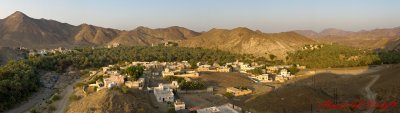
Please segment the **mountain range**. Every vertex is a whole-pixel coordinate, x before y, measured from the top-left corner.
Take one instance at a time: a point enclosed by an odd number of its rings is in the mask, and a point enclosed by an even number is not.
[[[102,46],[116,43],[127,46],[143,46],[157,44],[167,42],[175,42],[184,47],[195,47],[214,48],[239,53],[245,53],[259,55],[263,56],[269,54],[274,54],[278,56],[285,54],[288,51],[292,51],[297,49],[305,44],[315,43],[314,41],[294,32],[274,33],[269,34],[258,31],[253,31],[247,28],[243,28],[241,27],[230,30],[218,29],[213,29],[207,32],[200,33],[186,28],[175,26],[164,28],[152,29],[144,27],[138,27],[133,30],[127,31],[109,28],[105,28],[87,24],[83,24],[76,26],[51,20],[43,19],[35,19],[28,16],[21,12],[17,11],[4,19],[0,20],[0,47],[17,47],[21,46],[31,48],[48,48],[61,47],[92,46]]]
[[[356,32],[351,31],[347,31],[333,28],[326,29],[321,31],[322,32],[317,32],[310,30],[299,30],[293,31],[307,37],[311,38],[317,41],[324,42],[330,42],[342,44],[355,47],[361,47],[374,49],[378,48],[387,49],[394,49],[399,48],[400,40],[399,42],[400,36],[400,27],[397,27],[393,28],[378,29],[370,30],[364,30]]]
[[[231,30],[221,29],[211,29],[210,31],[206,32],[199,36],[194,37],[187,40],[184,40],[178,44],[187,47],[200,47],[204,48],[225,50],[236,53],[241,53],[252,54],[258,56],[268,56],[270,53],[281,58],[286,55],[287,52],[296,50],[307,44],[312,44],[316,42],[308,38],[298,34],[294,32],[270,33],[263,33],[259,31],[254,31],[247,28],[240,27]]]
[[[174,26],[172,27],[156,29],[152,29],[144,27],[139,27],[130,31],[125,31],[114,29],[101,27],[85,24],[83,24],[76,26],[51,20],[43,19],[35,19],[28,16],[21,12],[17,11],[4,19],[0,20],[0,46],[7,47],[16,47],[21,46],[31,48],[43,48],[60,47],[58,46],[66,47],[83,46],[106,45],[113,43],[119,43],[123,45],[149,45],[153,43],[160,43],[168,41],[174,41],[186,39],[195,36],[200,35],[200,33],[181,27]]]
[[[177,26],[153,29],[140,26],[130,31],[101,27],[87,24],[83,24],[76,26],[66,23],[59,22],[54,20],[32,18],[18,11],[3,19],[0,19],[0,47],[13,47],[42,48],[71,47],[94,46],[103,46],[116,43],[126,46],[145,46],[167,42],[176,42],[179,46],[188,47],[199,47],[213,49],[218,49],[243,54],[241,53],[253,54],[259,56],[267,56],[270,54],[283,58],[287,52],[296,50],[307,44],[322,43],[337,43],[357,47],[393,49],[400,49],[400,27],[384,29],[378,29],[367,31],[366,30],[355,32],[331,28],[318,32],[310,30],[299,30],[287,32],[275,33],[264,33],[260,31],[255,31],[242,27],[231,29],[212,29],[206,32],[198,32],[185,28]]]

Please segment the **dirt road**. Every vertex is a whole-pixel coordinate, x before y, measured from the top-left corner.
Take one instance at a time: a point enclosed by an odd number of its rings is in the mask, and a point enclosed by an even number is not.
[[[29,112],[30,109],[34,107],[38,104],[43,103],[43,101],[46,101],[46,99],[50,98],[52,94],[52,90],[48,88],[41,88],[40,90],[31,96],[28,100],[29,101],[22,102],[22,104],[16,106],[19,106],[7,111],[3,113],[20,113]]]
[[[370,81],[364,89],[366,92],[365,97],[366,95],[366,98],[370,101],[375,101],[376,99],[376,95],[378,95],[370,90],[372,89],[370,89],[373,84],[375,84],[375,83],[380,77],[380,75],[376,75],[374,79]],[[370,108],[364,113],[373,113],[375,109],[376,108]]]
[[[69,98],[74,91],[73,87],[74,85],[75,84],[79,82],[81,80],[76,80],[75,82],[70,84],[65,88],[61,94],[63,94],[62,98],[59,100],[55,106],[60,107],[56,109],[57,110],[53,112],[55,113],[64,113],[64,110],[65,112],[69,104]]]

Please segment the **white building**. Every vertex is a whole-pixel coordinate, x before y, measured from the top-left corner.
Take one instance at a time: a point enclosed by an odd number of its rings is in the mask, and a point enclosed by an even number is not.
[[[45,49],[43,49],[39,51],[38,54],[42,56],[49,54],[47,53],[49,52]]]
[[[184,101],[176,100],[174,104],[175,110],[176,111],[180,110],[185,109],[185,103],[183,102]]]
[[[210,69],[211,65],[199,65],[197,69],[197,71],[201,72],[204,71],[210,71]]]
[[[280,72],[279,76],[286,77],[290,77],[291,76],[290,71],[289,73],[287,69],[282,69]]]
[[[174,72],[170,71],[170,69],[169,68],[165,68],[163,72],[162,70],[162,76],[164,77],[169,76],[173,76],[174,74]]]
[[[208,108],[199,109],[198,108],[197,113],[242,113],[242,109],[240,107],[236,106],[233,105],[228,103],[228,104],[223,105],[219,106],[210,107]]]
[[[118,47],[122,44],[117,43],[113,43],[108,45],[107,44],[107,48],[111,48]]]
[[[255,69],[255,67],[251,67],[250,65],[246,64],[241,64],[240,67],[240,71],[243,72],[244,72]]]
[[[258,80],[258,81],[263,83],[268,82],[272,82],[272,78],[271,77],[270,79],[268,74],[264,74],[256,76],[255,75],[255,79]]]
[[[178,82],[176,81],[174,81],[170,84],[162,84],[160,83],[158,87],[153,88],[154,94],[156,98],[157,101],[160,102],[174,102],[174,98],[173,89],[178,88],[179,88]]]
[[[125,81],[124,82],[124,77],[121,75],[110,75],[110,77],[108,78],[104,78],[104,85],[109,88],[115,87],[117,86],[121,86],[123,85]]]

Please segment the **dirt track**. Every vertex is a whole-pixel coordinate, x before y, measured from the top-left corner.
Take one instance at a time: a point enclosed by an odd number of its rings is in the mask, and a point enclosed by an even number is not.
[[[299,74],[304,75],[314,75],[324,73],[330,73],[340,75],[355,75],[368,74],[372,73],[377,72],[388,67],[387,65],[383,65],[379,66],[363,67],[358,67],[340,68],[335,68],[317,69],[308,69],[304,70],[301,72],[299,72]]]
[[[46,99],[51,97],[52,91],[52,90],[47,88],[43,88],[38,92],[37,92],[28,99],[29,100],[25,102],[17,107],[3,113],[20,113],[29,112],[30,109],[34,107],[38,104],[42,103]]]
[[[374,85],[376,81],[380,78],[380,75],[376,75],[374,79],[370,81],[364,89],[366,91],[366,95],[365,93],[366,98],[370,101],[375,101],[376,99],[376,95],[378,95],[370,90],[372,89],[370,89],[372,85]],[[369,109],[365,112],[368,113],[373,113],[375,109],[374,107],[373,107]]]
[[[67,86],[62,93],[63,94],[64,94],[61,99],[61,101],[60,99],[56,105],[57,107],[61,107],[55,110],[57,111],[54,111],[54,113],[63,113],[65,111],[69,104],[69,98],[74,91],[73,89],[73,85],[79,82],[79,80]]]

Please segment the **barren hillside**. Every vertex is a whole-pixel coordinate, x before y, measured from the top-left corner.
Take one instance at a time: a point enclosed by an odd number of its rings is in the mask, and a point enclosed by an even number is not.
[[[148,99],[145,92],[136,90],[126,94],[121,93],[120,90],[101,90],[101,91],[93,93],[80,99],[80,100],[72,102],[69,106],[67,113],[85,113],[89,112],[94,113],[145,113],[157,113],[157,112],[154,108],[150,106]]]
[[[206,32],[199,36],[183,41],[178,45],[186,47],[200,47],[212,49],[219,49],[236,53],[240,53],[253,54],[257,56],[267,56],[268,54],[272,54],[277,56],[283,59],[287,52],[296,50],[305,45],[315,43],[315,41],[300,35],[294,32],[270,33],[263,33],[259,31],[254,31],[247,28],[236,28],[231,30],[219,29],[213,29],[207,32]]]

